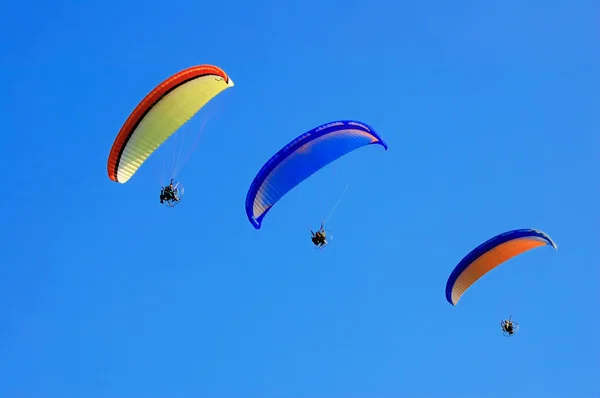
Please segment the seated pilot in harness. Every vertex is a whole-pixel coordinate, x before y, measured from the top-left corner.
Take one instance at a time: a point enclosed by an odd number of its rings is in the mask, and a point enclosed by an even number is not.
[[[174,202],[178,202],[180,200],[177,196],[177,189],[173,184],[173,180],[172,178],[169,184],[169,185],[161,188],[160,198],[160,202],[162,205],[165,201],[168,203]]]
[[[511,320],[510,316],[508,320],[502,320],[501,322],[501,326],[503,334],[510,336],[511,336],[516,332],[517,324]]]
[[[328,243],[326,239],[326,233],[324,229],[323,223],[321,223],[320,229],[316,232],[311,231],[311,237],[312,243],[316,246],[320,248],[324,247]]]

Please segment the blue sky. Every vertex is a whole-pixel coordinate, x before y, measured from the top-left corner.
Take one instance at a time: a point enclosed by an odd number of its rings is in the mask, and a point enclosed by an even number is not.
[[[18,398],[128,398],[191,397],[276,398],[499,397],[599,397],[600,381],[598,234],[598,141],[600,93],[597,1],[521,1],[319,2],[234,1],[229,3],[136,1],[70,2],[58,0],[7,5],[0,16],[4,128],[1,163],[5,173],[3,252],[0,281],[0,396]],[[205,124],[197,147],[178,177],[187,187],[183,203],[173,210],[158,204],[159,172],[173,142],[158,150],[125,186],[111,182],[105,171],[110,144],[132,108],[159,82],[185,67],[206,63],[221,66],[236,82],[184,128],[193,135]],[[365,147],[323,170],[278,203],[257,232],[243,214],[246,191],[260,166],[285,143],[307,130],[338,118],[369,122],[386,140],[390,148]],[[544,230],[559,244],[558,252],[542,247],[518,257],[481,279],[454,308],[444,300],[445,281],[457,262],[476,245],[505,230],[530,227]],[[312,250],[308,231],[329,213],[347,184],[348,190],[327,225],[335,237],[325,251]],[[511,314],[522,325],[518,335],[508,340],[499,333],[498,320]]]

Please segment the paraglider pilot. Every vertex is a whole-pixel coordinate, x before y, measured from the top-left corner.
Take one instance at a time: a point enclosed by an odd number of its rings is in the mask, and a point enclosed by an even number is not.
[[[312,243],[316,246],[321,248],[327,245],[326,236],[326,235],[323,224],[322,222],[320,228],[316,233],[311,230],[311,237]]]
[[[509,335],[507,336],[511,336],[516,332],[515,328],[516,324],[511,321],[511,317],[508,318],[510,319],[501,321],[501,326],[503,333]]]
[[[169,185],[161,188],[160,198],[160,202],[162,205],[165,201],[170,202],[176,202],[180,201],[176,194],[176,189],[173,184],[173,179],[171,179]]]

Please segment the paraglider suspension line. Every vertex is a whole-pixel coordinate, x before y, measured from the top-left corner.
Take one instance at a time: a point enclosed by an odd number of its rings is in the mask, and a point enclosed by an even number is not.
[[[186,134],[182,134],[181,142],[179,146],[178,152],[176,158],[175,155],[175,150],[173,153],[173,168],[171,174],[171,178],[175,178],[175,177],[177,173],[177,169],[179,162],[184,146],[186,138]]]
[[[347,183],[344,190],[335,204],[333,208],[329,214],[326,218],[323,223],[326,224],[333,215],[338,206],[341,202],[345,195],[348,189],[348,185]]]
[[[187,155],[184,159],[181,164],[181,169],[188,162],[198,146],[201,139],[202,134],[206,125],[208,118],[207,118],[203,120],[201,125],[195,137],[194,141],[189,150]],[[174,174],[178,173],[177,166],[179,162],[179,158],[178,156],[177,165],[176,163]],[[183,147],[183,145],[180,149],[180,151],[179,155],[180,157]]]

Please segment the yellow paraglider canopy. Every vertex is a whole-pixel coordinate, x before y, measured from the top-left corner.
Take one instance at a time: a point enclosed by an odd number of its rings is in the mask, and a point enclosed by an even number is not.
[[[213,98],[228,87],[232,87],[234,83],[223,70],[215,66],[207,65],[201,65],[186,69],[168,78],[149,93],[138,105],[127,119],[116,138],[110,152],[107,165],[109,178],[113,181],[121,183],[127,182],[151,154],[175,132],[198,112],[205,105]]]

